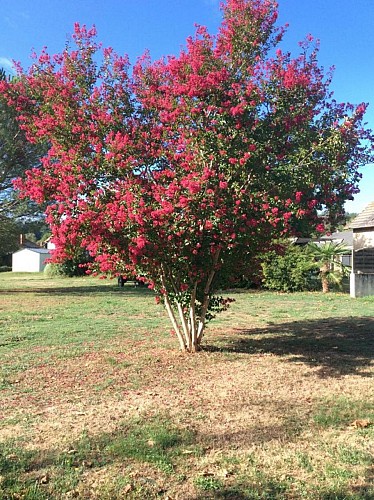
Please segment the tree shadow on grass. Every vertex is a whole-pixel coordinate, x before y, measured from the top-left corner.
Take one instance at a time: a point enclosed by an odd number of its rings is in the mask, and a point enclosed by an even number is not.
[[[86,296],[88,295],[93,296],[115,294],[123,294],[123,296],[137,296],[139,297],[151,295],[155,294],[145,286],[137,286],[129,284],[124,287],[118,287],[113,284],[113,286],[104,285],[86,286],[80,286],[62,287],[54,286],[42,288],[28,288],[24,289],[20,288],[0,290],[0,295],[24,295],[32,294],[54,296],[64,296],[68,295],[75,296]]]
[[[338,377],[348,374],[356,374],[362,376],[372,376],[365,368],[370,366],[374,357],[374,318],[368,317],[351,317],[349,318],[332,318],[272,324],[262,328],[235,330],[232,335],[220,339],[220,347],[208,346],[204,349],[211,351],[221,351],[252,354],[273,354],[279,356],[287,356],[290,362],[301,362],[320,368],[319,373],[320,377]]]
[[[246,484],[236,487],[222,487],[211,493],[205,492],[194,497],[194,500],[271,500],[285,500],[291,498],[297,498],[292,488],[292,484],[286,485],[280,481],[269,477],[265,483],[261,483],[257,485]],[[321,500],[372,500],[373,496],[373,491],[369,484],[353,489],[350,487],[340,488],[338,492],[335,488],[331,488],[331,491],[326,490],[322,492],[316,491],[317,496]],[[317,498],[315,495],[313,498]]]
[[[248,500],[251,498],[255,499],[260,499],[261,497],[255,494],[251,497],[246,493],[241,492],[239,488],[231,487],[220,488],[215,491],[210,493],[206,491],[194,497],[194,500],[212,500],[216,499],[225,500]],[[262,498],[271,498],[265,496]]]
[[[174,463],[185,447],[193,445],[194,435],[187,430],[176,427],[170,420],[155,418],[126,422],[115,431],[96,435],[84,435],[62,451],[56,449],[38,450],[30,451],[11,442],[0,443],[0,474],[2,478],[0,493],[5,493],[4,498],[21,498],[12,494],[16,491],[22,491],[22,498],[31,498],[27,494],[33,492],[32,498],[59,498],[61,494],[70,495],[81,479],[93,470],[105,472],[107,467],[115,464],[128,465],[130,473],[135,466],[137,471],[134,481],[128,477],[124,479],[138,484],[131,485],[136,489],[140,485],[145,498],[156,498],[159,491],[158,476],[162,473],[169,476],[174,470]],[[127,492],[119,492],[114,498],[124,498]],[[87,490],[87,496],[79,496],[79,498],[92,498]],[[108,476],[108,482],[113,481],[113,477]]]
[[[212,448],[211,435],[197,435],[194,431],[175,425],[169,417],[155,416],[125,422],[114,431],[97,435],[86,434],[63,449],[29,450],[12,442],[0,444],[0,473],[2,477],[2,488],[0,492],[5,494],[4,498],[21,498],[18,493],[22,492],[22,498],[56,498],[65,493],[67,499],[79,484],[84,488],[78,498],[91,498],[91,493],[95,493],[95,499],[100,497],[100,482],[83,484],[88,476],[95,478],[98,472],[104,480],[106,468],[119,463],[121,467],[118,478],[122,479],[120,489],[116,489],[114,477],[109,475],[101,486],[111,488],[114,499],[127,497],[126,485],[130,485],[130,489],[134,494],[139,493],[135,498],[157,498],[171,487],[179,487],[174,480],[177,472],[185,472],[187,464],[193,477],[205,478],[198,474],[202,456]],[[292,498],[287,494],[292,492],[292,481],[275,477],[263,468],[252,467],[247,476],[230,477],[227,482],[219,476],[207,476],[206,481],[201,481],[199,490],[192,498],[196,500],[211,499],[279,499]],[[372,476],[369,468],[365,475],[365,482],[359,486],[342,485],[340,490],[325,490],[317,497],[323,499],[345,499],[372,498]],[[93,483],[99,489],[93,492],[92,488]]]

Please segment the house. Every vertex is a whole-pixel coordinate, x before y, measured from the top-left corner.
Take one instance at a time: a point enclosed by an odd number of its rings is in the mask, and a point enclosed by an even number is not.
[[[20,248],[40,248],[40,245],[26,238],[26,237],[24,234],[20,234],[20,239],[19,244]]]
[[[341,231],[335,232],[325,236],[321,236],[320,238],[305,238],[299,237],[294,239],[293,242],[294,244],[303,246],[308,244],[309,242],[313,242],[319,245],[323,244],[327,242],[331,242],[335,244],[341,244],[348,249],[346,254],[338,258],[344,266],[351,267],[352,263],[353,236],[353,233],[351,229]]]
[[[28,247],[20,249],[12,254],[12,272],[40,272],[44,270],[46,264],[45,261],[51,257],[51,253],[48,249],[37,247]]]
[[[351,267],[352,265],[353,238],[353,233],[351,229],[340,231],[332,233],[328,236],[321,237],[320,241],[325,241],[323,242],[329,241],[343,245],[347,248],[348,253],[340,257],[339,259],[344,266]]]
[[[374,295],[374,202],[372,202],[351,222],[351,227],[353,231],[352,271],[350,281],[350,293],[352,297],[360,297],[370,295]]]
[[[46,248],[50,250],[54,250],[56,247],[54,243],[52,241],[53,236],[49,236],[46,240],[45,238],[43,245],[45,249]]]

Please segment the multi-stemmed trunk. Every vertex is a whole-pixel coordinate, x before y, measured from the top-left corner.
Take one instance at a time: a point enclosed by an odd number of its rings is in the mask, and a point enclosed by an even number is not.
[[[179,342],[181,351],[193,353],[199,351],[204,332],[211,293],[211,288],[220,252],[217,250],[214,256],[211,270],[208,275],[204,286],[202,303],[200,303],[197,311],[197,291],[199,284],[196,280],[192,287],[189,305],[187,309],[177,297],[183,297],[177,288],[170,271],[166,265],[161,265],[161,282],[165,291],[163,299],[170,320]],[[171,299],[167,291],[170,287],[173,291],[173,299]]]

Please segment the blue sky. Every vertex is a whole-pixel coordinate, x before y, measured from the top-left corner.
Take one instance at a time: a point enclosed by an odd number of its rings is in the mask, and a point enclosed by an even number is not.
[[[30,56],[32,47],[38,52],[46,45],[51,53],[61,52],[73,29],[74,21],[91,27],[94,23],[98,31],[98,38],[106,46],[111,46],[120,54],[128,53],[131,63],[148,48],[155,59],[164,55],[177,53],[187,37],[194,32],[194,22],[208,26],[210,32],[215,33],[220,22],[219,0],[0,0],[0,66],[7,67],[12,59],[20,61],[25,68],[30,64]],[[367,121],[370,128],[374,128],[374,0],[279,0],[279,24],[290,23],[282,47],[297,54],[297,43],[310,33],[321,41],[320,64],[326,68],[336,66],[332,87],[337,101],[354,103],[369,102],[370,106],[367,115]],[[350,212],[360,212],[374,197],[374,166],[367,166],[362,170],[363,176],[360,186],[361,191],[353,202],[347,202],[346,209]]]

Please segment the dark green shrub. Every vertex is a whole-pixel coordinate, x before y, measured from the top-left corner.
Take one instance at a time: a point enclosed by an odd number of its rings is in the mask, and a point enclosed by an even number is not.
[[[310,255],[309,256],[302,246],[288,245],[282,248],[280,255],[273,251],[268,253],[265,257],[262,263],[263,279],[263,286],[270,290],[285,292],[310,291],[320,289],[321,285],[318,269]]]
[[[77,250],[75,256],[60,263],[50,263],[45,267],[44,272],[48,277],[55,277],[62,276],[66,277],[83,276],[86,274],[86,266],[90,259],[86,252],[82,250]]]

